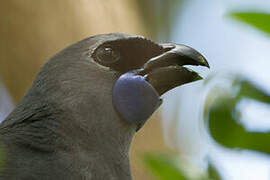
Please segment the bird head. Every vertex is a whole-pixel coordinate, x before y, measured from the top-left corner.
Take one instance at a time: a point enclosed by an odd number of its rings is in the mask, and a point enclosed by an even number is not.
[[[128,121],[129,123],[136,124],[138,130],[143,126],[146,121],[159,106],[162,102],[161,95],[174,88],[181,85],[202,79],[197,73],[182,66],[186,65],[205,66],[209,68],[209,65],[206,59],[198,52],[192,48],[181,44],[165,43],[156,43],[141,36],[121,34],[108,34],[104,35],[96,36],[99,40],[95,46],[91,49],[90,56],[94,62],[103,67],[107,68],[108,71],[112,71],[118,74],[117,79],[113,82],[112,89],[112,99],[114,107],[121,119]]]
[[[48,61],[43,67],[37,76],[31,88],[21,103],[25,104],[31,109],[40,106],[49,106],[51,114],[57,114],[58,119],[64,127],[61,129],[71,136],[76,136],[79,142],[85,135],[89,137],[89,141],[93,143],[103,142],[98,140],[100,138],[105,138],[109,141],[117,143],[119,141],[128,143],[132,138],[135,132],[138,131],[152,114],[162,103],[161,96],[168,91],[178,86],[198,80],[202,78],[195,72],[183,66],[186,65],[209,66],[205,58],[195,50],[187,46],[172,43],[162,44],[156,43],[141,36],[116,33],[93,36],[78,42],[68,47],[57,54]]]
[[[70,172],[77,177],[91,177],[99,179],[131,179],[128,154],[131,141],[133,136],[160,105],[162,101],[161,95],[178,86],[201,79],[197,73],[184,67],[184,65],[199,65],[209,67],[208,63],[202,55],[188,46],[169,43],[165,44],[158,44],[140,36],[114,33],[94,36],[73,44],[52,57],[43,67],[37,76],[31,88],[15,109],[0,126],[1,138],[6,142],[10,156],[8,161],[13,162],[17,165],[25,162],[27,169],[35,167],[37,171],[46,172],[50,166],[46,163],[51,162],[53,170],[59,169],[58,173],[52,175],[71,177]],[[54,152],[49,154],[39,152]],[[33,177],[31,171],[29,177]]]

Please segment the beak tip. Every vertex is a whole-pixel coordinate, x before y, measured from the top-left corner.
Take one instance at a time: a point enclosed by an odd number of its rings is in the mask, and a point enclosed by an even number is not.
[[[191,82],[198,81],[203,79],[197,72],[193,72],[193,78]]]
[[[210,66],[208,62],[206,60],[205,66],[210,69]]]
[[[204,66],[210,69],[210,66],[207,60],[206,61],[206,57],[205,59],[201,54],[198,58],[201,66]]]

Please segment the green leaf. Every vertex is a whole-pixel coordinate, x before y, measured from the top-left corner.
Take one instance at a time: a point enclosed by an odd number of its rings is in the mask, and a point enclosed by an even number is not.
[[[210,133],[214,140],[223,145],[230,148],[237,148],[254,150],[259,151],[270,154],[270,142],[269,144],[270,136],[270,132],[266,133],[260,132],[249,132],[244,129],[240,122],[240,112],[237,112],[236,107],[237,104],[241,98],[246,97],[261,101],[266,103],[270,103],[270,99],[269,95],[249,81],[239,79],[235,81],[234,86],[239,88],[238,93],[234,96],[229,97],[227,96],[220,97],[216,100],[212,104],[207,106],[208,116],[208,126]]]
[[[237,78],[234,83],[234,87],[235,86],[239,87],[239,90],[237,98],[239,100],[244,97],[250,98],[259,101],[266,103],[270,103],[270,95],[265,92],[263,90],[253,83],[247,80],[245,80],[241,78]]]
[[[232,12],[228,14],[231,17],[242,22],[246,23],[250,25],[267,34],[270,34],[270,23],[269,25],[270,19],[270,14],[268,13],[256,12],[248,11],[246,12]]]
[[[222,180],[220,173],[218,171],[212,162],[209,162],[208,169],[208,175],[211,180]]]
[[[238,147],[241,142],[240,135],[244,133],[244,130],[242,126],[235,121],[232,117],[232,113],[234,109],[234,104],[233,99],[227,99],[223,98],[225,99],[220,99],[216,102],[210,106],[208,110],[209,112],[208,126],[210,133],[214,139],[214,140],[227,147],[232,148]]]
[[[181,170],[178,166],[177,163],[173,157],[167,155],[161,154],[145,154],[143,160],[144,158],[144,163],[149,170],[161,180],[188,180],[188,179]]]

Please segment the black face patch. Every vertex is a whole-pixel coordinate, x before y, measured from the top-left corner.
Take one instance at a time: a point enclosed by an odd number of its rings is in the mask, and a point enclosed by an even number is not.
[[[142,38],[128,38],[126,39],[120,39],[112,41],[108,41],[102,44],[96,48],[92,55],[92,57],[95,61],[101,65],[108,67],[122,73],[124,73],[133,69],[138,69],[142,67],[144,63],[145,63],[151,58],[159,55],[164,52],[164,49],[156,43],[146,39]]]

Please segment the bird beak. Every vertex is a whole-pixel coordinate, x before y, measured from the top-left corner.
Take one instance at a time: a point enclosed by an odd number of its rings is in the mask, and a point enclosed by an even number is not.
[[[113,91],[113,104],[121,117],[129,122],[137,125],[137,131],[142,127],[147,120],[162,103],[161,95],[174,88],[181,85],[203,79],[199,74],[183,66],[186,65],[204,66],[209,68],[209,65],[205,58],[197,51],[185,45],[169,44],[160,44],[163,48],[163,53],[155,57],[153,57],[146,62],[141,69],[132,70],[121,75],[114,84]]]
[[[204,66],[210,68],[210,67],[206,59],[199,52],[192,48],[184,45],[175,44],[169,43],[164,44],[160,44],[163,48],[165,52],[158,56],[152,58],[144,64],[142,71],[139,72],[139,75],[144,76],[147,81],[155,88],[157,92],[161,95],[170,90],[180,85],[199,80],[203,79],[199,74],[183,66],[185,65]]]
[[[209,68],[211,68],[210,67],[207,61],[199,52],[192,48],[185,45],[177,44],[168,43],[164,44],[160,44],[166,52],[162,54],[149,60],[144,66],[144,69],[147,70],[152,68],[169,66],[172,65],[177,65],[181,66],[186,65],[205,66]]]

